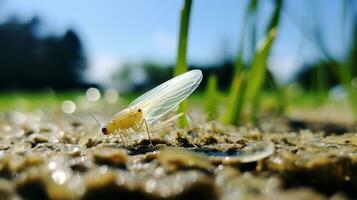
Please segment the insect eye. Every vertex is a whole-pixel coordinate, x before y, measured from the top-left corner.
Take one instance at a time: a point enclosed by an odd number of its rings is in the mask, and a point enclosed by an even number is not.
[[[139,109],[138,108],[138,112],[141,112],[143,110]]]

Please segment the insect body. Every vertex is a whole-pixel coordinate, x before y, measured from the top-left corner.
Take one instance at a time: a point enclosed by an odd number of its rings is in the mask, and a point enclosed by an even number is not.
[[[102,130],[103,134],[106,135],[113,133],[118,130],[124,130],[132,128],[134,130],[138,128],[140,124],[139,124],[142,120],[143,119],[143,115],[141,109],[129,108],[128,108],[121,111],[115,115],[112,119]]]
[[[127,108],[118,113],[103,127],[102,131],[104,135],[115,134],[115,133],[124,134],[134,131],[139,131],[143,130],[143,126],[144,124],[150,140],[149,127],[156,129],[163,127],[183,114],[180,114],[162,123],[157,123],[158,119],[173,109],[193,92],[198,86],[202,79],[202,72],[199,70],[192,70],[173,78],[165,82],[151,90],[145,93],[132,102]]]

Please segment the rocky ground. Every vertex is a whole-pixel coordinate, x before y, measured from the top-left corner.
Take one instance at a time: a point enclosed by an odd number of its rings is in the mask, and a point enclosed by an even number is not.
[[[102,198],[133,199],[308,199],[350,199],[357,198],[357,134],[356,127],[352,125],[347,126],[330,123],[319,123],[285,119],[267,119],[262,121],[257,128],[246,126],[237,128],[223,126],[215,122],[205,123],[192,123],[184,130],[170,128],[151,133],[152,146],[145,133],[136,133],[126,136],[126,147],[118,136],[104,137],[98,130],[81,121],[63,114],[50,115],[39,110],[29,113],[9,112],[0,114],[0,199],[98,199]]]

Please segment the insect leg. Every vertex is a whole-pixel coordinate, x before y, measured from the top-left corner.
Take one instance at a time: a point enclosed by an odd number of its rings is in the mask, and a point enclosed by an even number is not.
[[[122,137],[123,137],[126,144],[130,144],[129,143],[127,139],[127,136],[125,135],[128,135],[129,131],[128,129],[124,129],[123,131],[122,129]]]
[[[164,124],[159,124],[151,128],[151,131],[157,131],[161,129],[168,128],[166,127],[174,126],[174,123],[173,122],[169,122]]]
[[[146,118],[145,120],[144,118],[140,126],[141,128],[143,122],[144,123],[145,123],[146,128],[149,140],[150,140],[151,145],[153,145],[151,139],[148,125],[147,124]]]
[[[180,113],[167,120],[161,123],[163,123],[167,122],[177,119],[177,118],[182,116],[184,115],[188,121],[189,122],[188,124],[189,128],[200,128],[199,123],[192,117],[188,114],[186,113]]]
[[[182,113],[180,113],[162,122],[161,123],[161,124],[165,124],[171,122],[176,119],[186,114]]]
[[[125,141],[124,140],[123,135],[121,134],[119,130],[115,131],[118,133],[126,149],[127,149],[127,145]]]
[[[180,113],[166,120],[155,126],[150,129],[153,131],[154,131],[164,128],[174,125],[173,121],[178,118],[184,115],[184,113]]]

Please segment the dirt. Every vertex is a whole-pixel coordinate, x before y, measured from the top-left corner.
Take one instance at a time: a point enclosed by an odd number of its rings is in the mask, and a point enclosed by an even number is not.
[[[205,123],[180,130],[170,128],[151,133],[152,146],[145,133],[136,133],[126,136],[127,144],[123,144],[120,137],[114,135],[107,138],[86,124],[62,114],[53,115],[45,112],[37,112],[27,113],[13,112],[0,114],[0,199],[98,199],[102,198],[139,199],[348,199],[357,198],[357,137],[356,126],[351,125],[329,124],[282,118],[264,119],[256,126],[227,127],[215,122]]]

